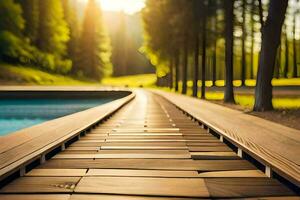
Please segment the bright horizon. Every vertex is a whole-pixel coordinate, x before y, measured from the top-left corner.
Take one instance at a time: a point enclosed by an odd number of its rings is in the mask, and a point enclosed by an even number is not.
[[[133,14],[143,9],[145,5],[145,0],[96,0],[100,2],[102,10],[107,11],[123,11],[128,14]],[[82,1],[86,2],[89,0],[79,0]]]

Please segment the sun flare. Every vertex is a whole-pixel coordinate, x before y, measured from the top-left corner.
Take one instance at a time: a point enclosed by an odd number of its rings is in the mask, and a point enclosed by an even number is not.
[[[107,11],[123,11],[128,14],[133,14],[140,11],[145,5],[145,0],[96,0],[101,3],[102,10]],[[86,2],[89,0],[81,0],[80,1]]]

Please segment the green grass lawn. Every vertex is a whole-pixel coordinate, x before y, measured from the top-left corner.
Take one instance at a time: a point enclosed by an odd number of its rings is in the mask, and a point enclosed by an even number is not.
[[[96,84],[98,83],[87,80],[80,80],[67,76],[63,76],[61,75],[48,73],[34,68],[19,66],[14,66],[6,64],[0,64],[0,71],[1,69],[0,78],[1,82],[5,84],[17,84],[38,85],[79,85]]]
[[[4,64],[0,64],[1,73],[0,76],[0,80],[5,84],[18,84],[41,85],[90,85],[101,84],[87,80],[80,80],[67,76],[52,74],[33,68],[19,66],[15,66]],[[102,80],[101,85],[107,86],[128,87],[155,87],[156,79],[156,74],[141,74],[143,75],[138,75],[119,77],[114,77],[106,78]],[[300,109],[300,97],[296,97],[291,98],[279,97],[273,98],[273,104],[276,109]],[[235,95],[236,103],[243,107],[251,109],[254,104],[254,95]],[[272,83],[275,86],[288,86],[295,85],[300,86],[300,78],[296,79],[274,79]],[[223,92],[206,92],[206,100],[222,101],[224,97]],[[187,94],[192,96],[192,81],[188,81],[188,90]],[[247,80],[246,83],[249,86],[255,86],[255,80]],[[224,81],[220,80],[216,82],[216,86],[224,86]],[[234,83],[235,87],[240,85],[240,81],[235,81]],[[211,86],[211,81],[206,81],[207,87]],[[168,88],[162,88],[165,90],[170,91]],[[201,81],[199,81],[198,85],[201,86]],[[180,87],[181,89],[181,82]]]
[[[143,74],[139,75],[126,76],[118,77],[112,77],[103,79],[101,83],[104,85],[111,86],[118,86],[137,87],[154,87],[156,82],[156,75],[154,74]]]

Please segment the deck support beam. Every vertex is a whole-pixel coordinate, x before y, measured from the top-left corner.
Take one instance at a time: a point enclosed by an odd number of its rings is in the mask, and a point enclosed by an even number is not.
[[[243,156],[243,152],[241,148],[238,148],[238,156],[242,158]]]
[[[220,135],[219,141],[220,140],[222,142],[224,142],[224,138],[223,135]]]
[[[44,154],[42,154],[40,158],[40,164],[42,164],[46,162],[46,155]]]
[[[63,151],[67,148],[66,147],[64,142],[61,146],[61,151]]]
[[[265,172],[266,176],[271,178],[272,176],[272,171],[271,167],[266,165],[265,168]]]
[[[20,169],[20,175],[21,177],[25,176],[26,172],[26,167],[24,166],[23,165]]]

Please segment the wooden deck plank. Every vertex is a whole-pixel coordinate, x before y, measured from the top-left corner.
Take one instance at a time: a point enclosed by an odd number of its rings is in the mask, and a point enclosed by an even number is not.
[[[236,171],[223,171],[207,172],[199,173],[198,176],[202,178],[217,178],[222,177],[220,178],[229,177],[266,177],[266,175],[262,172],[259,170],[240,170]]]
[[[235,152],[231,151],[232,152],[228,151],[230,152],[191,152],[191,155],[193,159],[198,160],[206,160],[210,159],[215,160],[213,159],[217,160],[234,159],[240,159]]]
[[[160,197],[138,196],[133,196],[125,195],[127,196],[121,195],[96,195],[92,194],[86,195],[75,194],[71,196],[70,200],[200,200],[197,198],[186,198]]]
[[[76,176],[77,177],[86,175],[87,169],[34,169],[24,175],[26,176],[41,177],[39,176],[52,177],[72,177]]]
[[[30,194],[24,195],[26,194],[20,194],[18,195],[0,195],[0,199],[3,200],[69,200],[71,197],[71,195],[65,194],[55,194],[53,195],[49,194],[45,195],[33,194],[28,195]]]
[[[195,177],[193,178],[199,177],[197,171],[177,171],[157,170],[136,170],[116,169],[89,169],[88,174],[87,172],[86,176],[107,176],[130,177]]]
[[[147,178],[125,177],[83,177],[76,187],[75,192],[80,193],[84,192],[85,193],[115,194],[136,195],[164,196],[187,197],[210,197],[206,187],[203,179],[195,178]]]
[[[76,185],[80,179],[82,177],[20,177],[8,185],[7,185],[0,189],[0,193],[53,193],[69,193],[74,191]]]
[[[206,178],[205,182],[211,196],[211,197],[218,198],[230,197],[232,198],[251,197],[278,196],[283,195],[287,196],[291,195],[291,196],[296,194],[286,187],[285,187],[277,181],[269,178]]]

